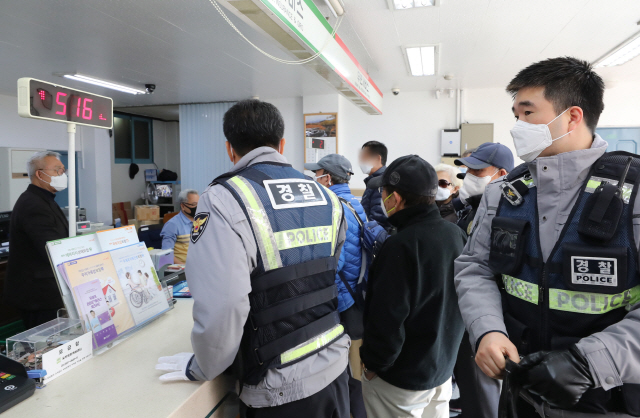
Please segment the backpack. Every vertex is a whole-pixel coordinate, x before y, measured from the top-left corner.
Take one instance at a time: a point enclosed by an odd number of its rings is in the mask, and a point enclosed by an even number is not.
[[[338,198],[344,203],[354,215],[360,227],[361,233],[362,264],[359,277],[355,291],[351,287],[348,282],[343,276],[341,272],[337,272],[340,278],[354,300],[357,308],[363,311],[367,288],[369,269],[374,259],[377,255],[389,235],[385,228],[380,225],[375,221],[369,221],[363,223],[357,212],[353,207],[349,201],[341,197]]]

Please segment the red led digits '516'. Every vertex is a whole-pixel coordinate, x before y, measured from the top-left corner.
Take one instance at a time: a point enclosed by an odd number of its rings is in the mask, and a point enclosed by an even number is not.
[[[19,86],[19,103],[21,96],[23,105],[18,107],[20,116],[52,120],[69,123],[74,123],[110,129],[113,121],[113,109],[112,100],[109,98],[34,79],[28,79],[28,84],[24,81],[22,86],[29,87],[21,91]],[[28,102],[26,97],[28,91]]]

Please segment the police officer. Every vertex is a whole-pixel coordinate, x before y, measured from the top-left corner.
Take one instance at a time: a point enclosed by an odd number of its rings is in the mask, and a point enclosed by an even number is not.
[[[517,122],[511,131],[518,156],[526,162],[504,178],[493,182],[487,188],[476,216],[477,225],[464,252],[456,262],[456,285],[461,311],[476,352],[476,363],[489,377],[502,378],[507,361],[519,362],[518,380],[523,389],[517,402],[519,416],[584,417],[590,414],[618,414],[622,416],[640,416],[640,313],[637,309],[640,291],[637,266],[640,231],[632,229],[633,219],[638,217],[637,190],[640,178],[640,161],[633,155],[621,152],[605,153],[607,144],[595,131],[603,106],[604,83],[587,62],[568,57],[539,61],[522,70],[510,83],[506,90],[514,96],[513,111]]]
[[[237,103],[225,113],[223,125],[228,155],[235,165],[231,172],[217,178],[202,194],[195,214],[187,265],[190,289],[194,300],[192,342],[194,354],[186,353],[160,359],[156,368],[177,371],[161,376],[162,380],[213,380],[230,366],[242,383],[240,396],[242,417],[349,417],[349,407],[347,367],[350,339],[344,332],[337,310],[336,267],[345,235],[342,206],[336,195],[290,166],[282,155],[285,143],[283,118],[274,105],[256,100],[245,100]]]

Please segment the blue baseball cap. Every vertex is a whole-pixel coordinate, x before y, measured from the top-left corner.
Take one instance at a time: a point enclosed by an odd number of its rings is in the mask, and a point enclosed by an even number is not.
[[[512,171],[514,167],[514,158],[510,149],[499,143],[491,143],[483,143],[468,157],[457,159],[453,162],[457,166],[465,166],[472,169],[483,169],[490,166],[493,166],[499,169],[504,169],[508,172]]]

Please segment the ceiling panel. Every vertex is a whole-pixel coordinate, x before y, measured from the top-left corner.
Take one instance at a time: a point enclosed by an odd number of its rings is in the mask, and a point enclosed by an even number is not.
[[[236,100],[257,95],[276,98],[335,92],[322,78],[303,67],[277,63],[265,57],[240,38],[224,21],[207,0],[158,1],[143,0],[3,0],[0,9],[0,93],[15,95],[17,78],[28,76],[112,96],[117,106],[132,106]],[[443,0],[440,7],[398,11],[389,9],[387,0],[344,0],[347,12],[339,34],[385,95],[395,86],[404,91],[424,91],[439,88],[478,88],[503,87],[520,69],[533,62],[550,57],[570,55],[589,60],[596,59],[639,30],[640,1],[634,0]],[[435,43],[441,46],[439,75],[430,77],[411,77],[407,71],[402,46]],[[153,83],[158,87],[153,95],[133,96],[61,79],[51,73],[73,71],[134,85]],[[640,83],[640,58],[619,67],[599,69],[608,84]],[[272,40],[266,38],[229,13],[230,19],[255,43],[270,53],[283,58],[292,58]],[[331,23],[335,22],[322,0],[314,0]],[[455,75],[452,81],[443,80],[445,73]]]

